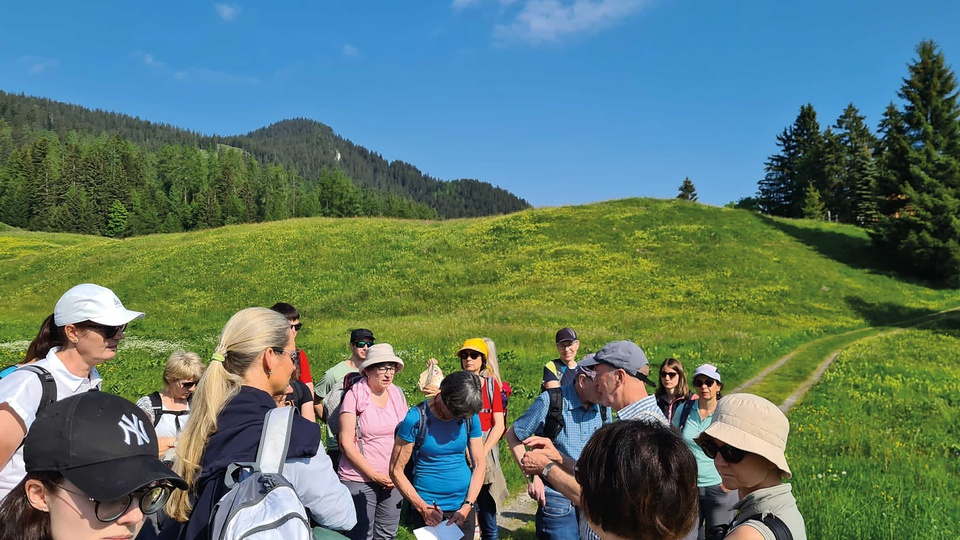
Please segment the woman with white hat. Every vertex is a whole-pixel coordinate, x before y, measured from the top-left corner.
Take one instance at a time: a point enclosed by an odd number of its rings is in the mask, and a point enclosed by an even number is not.
[[[26,437],[24,447],[26,475],[0,504],[0,540],[77,540],[135,537],[143,525],[146,517],[160,510],[173,489],[186,489],[186,483],[158,459],[158,437],[145,413],[131,402],[106,392],[86,392],[53,403],[39,414]]]
[[[405,366],[403,360],[395,355],[393,348],[389,343],[379,343],[368,348],[365,361],[359,366],[363,377],[344,394],[341,406],[339,441],[343,459],[340,460],[338,474],[343,484],[349,489],[356,508],[357,524],[346,536],[354,540],[395,539],[400,517],[401,494],[394,486],[389,474],[389,463],[394,444],[394,434],[396,427],[407,413],[408,407],[402,391],[393,383],[395,375]]]
[[[699,502],[697,524],[684,539],[689,540],[705,539],[712,540],[722,536],[725,527],[734,516],[733,508],[739,498],[737,493],[723,487],[720,475],[711,457],[707,456],[694,440],[711,425],[720,399],[723,385],[719,371],[715,365],[705,363],[696,369],[693,378],[693,385],[698,399],[686,401],[673,416],[672,423],[678,430],[697,461]]]
[[[705,454],[713,459],[725,487],[739,491],[740,500],[734,508],[739,511],[727,532],[725,540],[768,540],[783,538],[786,531],[796,540],[806,540],[804,521],[797,507],[791,485],[781,482],[793,476],[784,455],[790,424],[782,411],[766,399],[750,394],[732,394],[722,399],[715,410],[712,424],[696,439]]]
[[[124,337],[124,330],[130,321],[144,317],[144,313],[127,310],[111,290],[95,284],[81,284],[70,289],[60,297],[52,314],[45,319],[37,336],[30,346],[30,356],[38,360],[0,379],[0,497],[6,495],[25,475],[22,443],[39,411],[51,403],[67,397],[100,388],[101,380],[96,366],[115,357],[118,344]]]

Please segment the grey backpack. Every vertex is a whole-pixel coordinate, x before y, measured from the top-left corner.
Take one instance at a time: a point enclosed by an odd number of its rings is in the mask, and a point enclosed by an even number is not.
[[[290,482],[281,474],[289,444],[294,412],[289,406],[269,410],[266,416],[255,463],[233,463],[228,467],[224,482],[229,491],[216,503],[210,518],[211,540],[270,539],[297,540],[311,540],[313,536],[307,512]]]

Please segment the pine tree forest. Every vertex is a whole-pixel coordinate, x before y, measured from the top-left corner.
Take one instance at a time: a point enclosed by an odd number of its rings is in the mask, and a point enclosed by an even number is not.
[[[854,224],[868,229],[875,246],[901,271],[927,279],[957,281],[960,277],[960,110],[957,78],[934,42],[925,40],[916,47],[917,58],[908,66],[908,74],[897,94],[899,104],[892,103],[886,108],[875,135],[870,131],[865,118],[853,104],[848,105],[836,122],[822,131],[813,104],[803,105],[794,123],[776,137],[779,152],[767,159],[764,178],[759,181],[756,199],[744,198],[742,208],[754,203],[761,212],[781,217],[827,219]]]

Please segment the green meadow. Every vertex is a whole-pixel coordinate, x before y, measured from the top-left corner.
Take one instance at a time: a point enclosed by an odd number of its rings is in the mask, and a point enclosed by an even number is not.
[[[543,363],[556,356],[552,335],[560,326],[573,326],[581,336],[581,355],[616,339],[635,339],[654,363],[675,355],[689,371],[706,361],[720,366],[727,388],[733,388],[794,349],[808,347],[805,363],[786,363],[791,388],[803,380],[816,365],[822,348],[849,346],[853,338],[960,305],[960,292],[896,278],[873,256],[866,233],[854,227],[819,222],[772,219],[744,211],[671,200],[629,199],[581,206],[535,209],[505,216],[440,222],[381,219],[301,219],[123,240],[0,229],[0,361],[16,362],[61,293],[76,283],[92,281],[112,288],[128,308],[147,312],[147,318],[132,323],[116,360],[102,366],[106,389],[134,399],[159,387],[162,362],[178,346],[208,356],[226,319],[243,307],[286,301],[300,308],[305,326],[297,342],[309,355],[314,378],[347,355],[348,332],[355,327],[371,327],[380,342],[391,342],[409,367],[397,377],[411,402],[418,399],[413,385],[427,358],[438,357],[445,372],[460,368],[453,355],[464,338],[484,335],[497,341],[503,376],[516,388],[508,417],[516,417],[538,392]],[[800,497],[814,538],[858,537],[835,533],[833,505],[843,503],[813,489],[809,475],[828,471],[819,461],[831,447],[818,448],[799,428],[791,445]],[[850,494],[861,507],[880,496],[872,489]],[[841,399],[819,406],[833,413],[850,408],[852,402]],[[898,349],[898,365],[916,363],[917,351]],[[505,467],[512,487],[523,485],[515,466]],[[939,354],[960,350],[956,342],[944,337]],[[774,388],[769,395],[777,400],[789,393],[789,388]],[[793,416],[796,423],[808,413],[806,400]],[[943,426],[932,425],[929,436],[946,437]],[[914,489],[914,479],[900,479],[904,490]],[[895,456],[916,447],[890,447]],[[830,369],[828,379],[847,372]],[[811,396],[821,396],[821,382]]]

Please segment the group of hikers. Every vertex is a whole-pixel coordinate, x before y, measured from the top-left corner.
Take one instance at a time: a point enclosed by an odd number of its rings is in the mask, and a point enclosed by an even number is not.
[[[195,353],[175,351],[166,362],[161,389],[133,403],[99,390],[102,382],[96,366],[113,358],[128,324],[145,314],[127,309],[112,291],[97,284],[80,284],[65,292],[29,346],[23,363],[0,375],[0,539],[152,538],[194,540],[213,538],[316,538],[341,535],[357,540],[396,538],[400,522],[410,527],[456,527],[465,538],[497,539],[498,515],[508,494],[498,447],[502,438],[527,479],[527,494],[537,502],[536,536],[543,539],[806,539],[805,529],[787,478],[792,475],[784,455],[790,423],[771,402],[752,394],[721,395],[722,377],[716,365],[697,366],[690,382],[680,361],[670,357],[660,365],[656,384],[651,378],[651,365],[641,348],[630,340],[614,341],[577,360],[580,343],[575,330],[563,327],[554,335],[558,357],[544,365],[541,395],[507,427],[505,413],[511,388],[500,376],[495,343],[490,338],[469,338],[456,352],[462,370],[444,375],[432,358],[417,383],[425,399],[411,406],[394,380],[407,366],[389,343],[379,343],[371,329],[354,329],[349,336],[350,357],[327,370],[315,386],[306,353],[296,346],[301,314],[290,304],[242,309],[228,320],[208,363]]]

